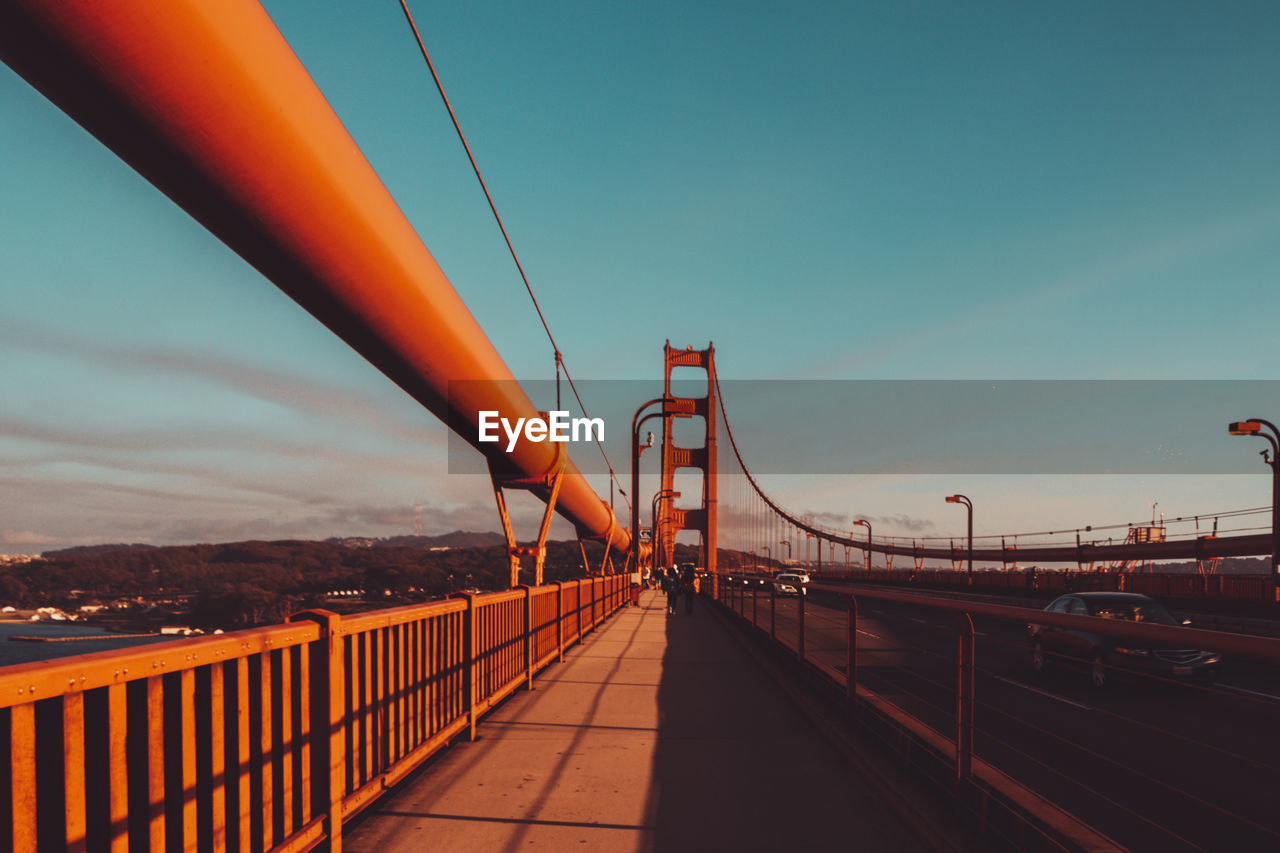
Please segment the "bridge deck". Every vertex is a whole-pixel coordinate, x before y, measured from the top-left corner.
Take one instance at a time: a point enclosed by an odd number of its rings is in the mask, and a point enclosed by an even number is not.
[[[612,851],[813,850],[907,851],[922,848],[912,833],[885,810],[869,784],[851,774],[822,739],[707,612],[667,615],[662,593],[644,593],[640,609],[628,607],[542,675],[533,692],[520,692],[484,721],[477,742],[457,744],[403,788],[378,802],[344,838],[345,850],[384,853],[430,849],[461,851],[570,850]]]

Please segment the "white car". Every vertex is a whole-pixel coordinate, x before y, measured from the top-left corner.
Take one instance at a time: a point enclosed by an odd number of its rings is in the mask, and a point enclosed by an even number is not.
[[[792,572],[785,572],[774,576],[774,582],[777,595],[807,595],[807,589],[805,585],[811,581],[806,573]]]

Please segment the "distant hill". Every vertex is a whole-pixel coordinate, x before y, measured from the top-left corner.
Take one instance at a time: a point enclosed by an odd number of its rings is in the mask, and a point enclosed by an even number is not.
[[[1225,557],[1220,560],[1216,570],[1218,574],[1246,574],[1250,575],[1265,574],[1269,571],[1268,565],[1269,561],[1267,557]],[[1155,572],[1160,573],[1197,573],[1197,564],[1193,561],[1155,563]]]
[[[449,533],[433,536],[398,536],[385,538],[365,537],[332,537],[325,542],[351,548],[382,548],[386,547],[407,548],[466,548],[499,546],[505,544],[505,537],[499,533],[455,530]]]
[[[84,546],[78,546],[62,549],[44,551],[41,556],[47,559],[56,559],[72,557],[90,557],[118,551],[135,551],[156,550],[156,546],[140,543],[128,544],[118,543],[116,544],[103,544]]]
[[[458,530],[437,536],[404,536],[392,537],[379,541],[378,547],[437,547],[460,548],[487,547],[505,545],[506,541],[504,536],[495,532],[474,532]]]

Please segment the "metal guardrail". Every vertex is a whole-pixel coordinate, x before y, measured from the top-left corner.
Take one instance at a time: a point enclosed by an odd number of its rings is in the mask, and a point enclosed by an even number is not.
[[[991,676],[975,659],[974,618],[994,619],[1021,625],[1036,624],[1073,629],[1153,648],[1208,649],[1237,659],[1280,664],[1280,639],[1175,626],[1141,623],[1063,613],[861,585],[852,590],[846,585],[807,584],[808,592],[847,603],[847,624],[837,626],[848,633],[834,642],[843,647],[843,660],[836,662],[830,631],[824,639],[824,656],[807,647],[806,609],[806,595],[794,596],[795,605],[780,609],[775,587],[760,575],[722,575],[714,586],[719,604],[757,629],[757,634],[790,652],[835,695],[842,695],[849,712],[878,714],[897,733],[899,752],[904,736],[932,754],[933,775],[951,776],[939,784],[965,808],[980,802],[973,812],[986,824],[996,801],[1024,825],[1018,830],[1034,837],[1039,848],[1059,850],[1124,850],[1120,844],[1011,775],[989,758],[975,753],[975,703],[975,673]],[[951,709],[936,708],[930,725],[860,677],[869,650],[860,649],[859,601],[885,602],[922,608],[954,617],[955,633],[954,657],[935,660],[936,667],[953,666],[953,676],[933,685],[940,696],[950,694]],[[1280,838],[1280,831],[1213,805],[1224,818],[1238,821],[1249,830]],[[1112,713],[1114,721],[1151,727],[1147,720],[1129,720]],[[938,719],[949,719],[953,728],[949,734],[937,729]],[[839,608],[825,615],[839,621]],[[905,652],[899,639],[894,652]],[[1024,635],[1021,648],[1031,648]],[[1088,663],[1064,657],[1063,662]],[[1259,694],[1246,698],[1257,704]],[[986,740],[998,742],[989,732]]]
[[[349,615],[307,610],[284,625],[0,668],[0,745],[11,772],[0,802],[0,827],[11,826],[0,847],[18,852],[54,850],[129,850],[302,851],[327,841],[331,850],[340,850],[342,825],[456,736],[474,734],[478,719],[630,600],[627,575],[615,575]]]
[[[1117,591],[1134,592],[1159,598],[1267,602],[1272,600],[1272,583],[1269,575],[1205,575],[1186,573],[1132,573],[1085,571],[1032,571],[1017,569],[1002,571],[977,571],[971,576],[963,570],[895,570],[875,569],[867,571],[858,568],[850,571],[827,571],[810,573],[814,580],[905,585],[973,590],[1021,590],[1060,593],[1094,591]]]

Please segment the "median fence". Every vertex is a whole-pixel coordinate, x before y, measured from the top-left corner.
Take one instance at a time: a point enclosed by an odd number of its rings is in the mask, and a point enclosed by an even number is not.
[[[1280,640],[1187,627],[1024,608],[899,590],[810,584],[807,595],[780,596],[771,579],[757,575],[721,575],[714,596],[763,651],[794,667],[810,690],[827,697],[849,734],[881,739],[914,776],[937,789],[995,850],[1082,850],[1243,851],[1280,849],[1280,826],[1272,796],[1280,787],[1280,680]],[[1193,659],[1215,663],[1204,682],[1189,677]],[[1058,632],[1052,648],[1031,627]]]
[[[0,668],[0,757],[11,769],[0,799],[0,851],[302,851],[322,846],[340,850],[342,824],[457,736],[472,736],[481,717],[607,618],[630,601],[625,575],[614,575],[342,616],[326,611],[301,612],[284,625]]]
[[[1038,591],[1052,593],[1095,591],[1117,591],[1134,592],[1159,598],[1223,601],[1267,602],[1272,600],[1272,584],[1269,575],[1248,575],[1042,570],[1019,569],[975,571],[972,575],[962,570],[917,570],[854,569],[810,573],[814,580],[847,581],[944,589],[963,589],[973,591]]]

